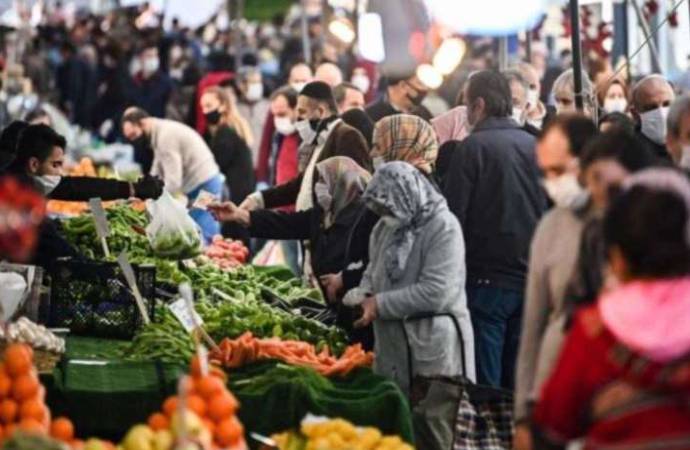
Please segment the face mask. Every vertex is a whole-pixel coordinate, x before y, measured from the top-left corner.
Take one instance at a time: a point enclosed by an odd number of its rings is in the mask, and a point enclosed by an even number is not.
[[[680,167],[684,168],[685,169],[690,169],[690,145],[686,145],[682,147],[681,152],[681,159],[679,163]]]
[[[302,142],[307,143],[312,143],[316,137],[316,133],[310,125],[310,121],[305,119],[297,122],[294,124],[295,128],[299,134]]]
[[[263,96],[263,85],[260,83],[252,83],[248,85],[246,95],[246,99],[253,102],[260,100]]]
[[[641,126],[641,132],[648,138],[659,145],[663,145],[665,142],[667,130],[666,120],[669,109],[668,107],[662,107],[640,114]]]
[[[156,57],[149,57],[151,58],[146,58],[143,62],[142,66],[142,70],[145,74],[149,75],[153,74],[158,71],[159,67],[159,59]]]
[[[221,117],[221,113],[216,109],[217,110],[214,110],[204,114],[205,117],[207,122],[211,125],[217,125],[220,121]]]
[[[545,189],[550,197],[558,207],[571,207],[574,203],[578,196],[582,193],[583,189],[579,184],[575,175],[571,173],[566,173],[556,178],[550,179],[545,179],[543,182]]]
[[[274,125],[278,133],[285,136],[290,135],[294,133],[296,129],[295,124],[287,117],[275,117],[274,120]]]
[[[603,108],[606,113],[610,113],[619,112],[623,113],[627,108],[627,100],[623,98],[607,98],[604,102]]]
[[[302,82],[296,82],[291,84],[291,87],[299,94],[306,85],[308,83]]]
[[[374,169],[374,170],[378,170],[380,166],[381,166],[386,163],[385,162],[384,158],[381,156],[376,156],[378,157],[374,157],[372,161]]]
[[[322,182],[317,182],[314,187],[314,193],[316,197],[317,202],[322,209],[327,212],[331,210],[332,202],[332,197],[330,193],[326,184]]]
[[[57,186],[60,182],[62,177],[58,175],[44,175],[42,176],[34,176],[33,178],[38,188],[39,188],[43,195],[49,195]]]
[[[414,96],[408,95],[408,98],[413,105],[417,106],[421,105],[427,94],[426,92],[419,92]]]
[[[521,108],[515,107],[513,107],[512,114],[512,118],[521,126],[525,125],[524,124],[524,120],[523,116],[525,111]]]
[[[541,129],[543,125],[543,118],[539,118],[541,119],[527,119],[526,122],[532,126],[539,130],[541,130]]]
[[[535,89],[529,89],[527,92],[527,102],[530,106],[531,107],[535,107],[539,102],[539,92]]]
[[[147,142],[146,137],[143,133],[140,136],[132,140],[131,143],[134,147],[142,148],[146,146]]]
[[[358,74],[360,75],[354,75],[351,80],[351,83],[356,87],[362,92],[366,94],[369,90],[370,86],[370,82],[369,78],[365,75]]]
[[[399,227],[400,223],[400,222],[396,217],[390,216],[383,216],[381,219],[386,226],[390,228],[395,228]]]

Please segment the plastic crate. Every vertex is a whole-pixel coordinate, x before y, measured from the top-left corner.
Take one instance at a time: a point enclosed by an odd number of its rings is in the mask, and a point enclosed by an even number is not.
[[[52,327],[68,327],[71,334],[96,337],[130,339],[143,323],[134,297],[128,287],[119,265],[113,262],[101,262],[64,259],[56,262],[52,271],[51,294],[47,324]],[[133,266],[138,288],[145,302],[149,316],[153,321],[155,306],[155,266]]]

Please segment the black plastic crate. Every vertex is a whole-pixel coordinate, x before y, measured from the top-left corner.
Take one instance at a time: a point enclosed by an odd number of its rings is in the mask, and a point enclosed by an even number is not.
[[[128,286],[120,268],[116,262],[103,262],[63,259],[56,262],[52,271],[52,279],[48,321],[48,326],[69,328],[72,334],[86,336],[128,339],[144,324],[135,299]],[[150,319],[154,320],[155,300],[155,266],[133,266],[139,291],[144,299]]]

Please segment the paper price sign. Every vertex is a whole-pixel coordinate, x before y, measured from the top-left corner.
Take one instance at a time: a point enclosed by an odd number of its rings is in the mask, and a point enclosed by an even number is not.
[[[185,299],[184,298],[180,298],[167,306],[173,314],[183,326],[187,332],[192,332],[203,324],[203,320],[194,310],[189,308]]]

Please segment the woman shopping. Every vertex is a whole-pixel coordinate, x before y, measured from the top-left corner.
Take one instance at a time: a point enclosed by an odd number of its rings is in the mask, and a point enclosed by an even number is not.
[[[348,157],[333,157],[316,164],[316,181],[314,187],[314,208],[300,212],[284,212],[268,210],[257,210],[250,212],[229,203],[208,206],[219,221],[237,223],[247,228],[252,237],[283,240],[288,239],[309,240],[312,253],[312,269],[316,276],[341,272],[346,286],[356,287],[368,262],[369,237],[378,217],[366,208],[361,197],[372,176]],[[353,330],[354,312],[340,306],[339,295],[330,296],[332,307],[337,311],[339,324],[350,332],[352,340],[363,343],[368,349],[373,345],[370,330]],[[322,285],[324,292],[328,297],[328,290]],[[345,261],[355,261],[349,265]]]

